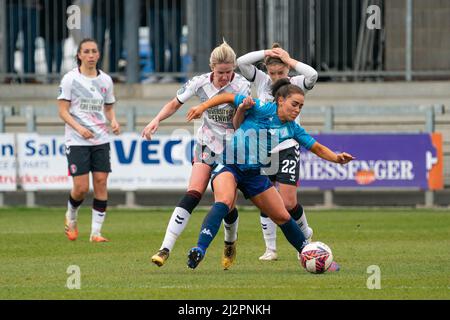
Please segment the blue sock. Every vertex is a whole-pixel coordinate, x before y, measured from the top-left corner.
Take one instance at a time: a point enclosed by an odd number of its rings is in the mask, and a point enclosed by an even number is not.
[[[199,247],[205,252],[214,238],[218,232],[220,228],[223,218],[227,215],[229,211],[229,207],[225,204],[220,202],[216,202],[212,207],[209,212],[204,219],[200,232],[197,245]]]
[[[307,239],[304,236],[300,228],[296,223],[292,217],[291,217],[289,221],[282,225],[278,225],[284,234],[289,243],[296,248],[299,253],[307,243]]]

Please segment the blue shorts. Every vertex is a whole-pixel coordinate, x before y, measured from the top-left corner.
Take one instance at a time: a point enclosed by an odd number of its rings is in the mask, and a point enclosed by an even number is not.
[[[211,185],[213,190],[213,182],[216,177],[222,173],[227,172],[232,173],[234,177],[237,184],[237,188],[241,191],[246,199],[248,199],[258,195],[267,190],[273,186],[271,182],[267,176],[260,174],[260,169],[244,170],[246,171],[241,170],[238,166],[234,165],[223,165],[219,164],[212,173],[211,181]]]

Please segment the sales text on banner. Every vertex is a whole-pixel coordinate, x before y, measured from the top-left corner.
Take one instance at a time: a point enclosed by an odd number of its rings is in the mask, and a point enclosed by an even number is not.
[[[16,178],[17,174],[15,152],[16,152],[15,143],[15,138],[14,134],[0,134],[0,191],[15,191],[17,188],[17,183]]]

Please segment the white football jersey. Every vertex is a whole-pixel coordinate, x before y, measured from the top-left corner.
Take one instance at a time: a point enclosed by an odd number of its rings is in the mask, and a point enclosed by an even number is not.
[[[271,102],[275,99],[272,95],[272,81],[269,75],[260,70],[255,68],[256,72],[254,82],[257,92],[258,100],[259,98],[262,103]],[[291,83],[301,88],[305,94],[308,92],[304,83],[305,75],[300,75],[289,78]],[[290,139],[284,142],[286,144],[277,146],[279,151],[291,148],[291,147],[298,146],[298,142],[293,139]],[[294,120],[298,123],[300,123],[300,115]],[[274,153],[274,150],[270,151]]]
[[[197,142],[208,147],[217,154],[221,154],[224,149],[224,138],[230,138],[234,132],[233,121],[236,108],[233,103],[219,105],[209,109],[203,113],[201,125],[197,132]],[[250,87],[250,83],[242,76],[235,73],[230,83],[221,89],[217,89],[213,84],[213,72],[191,78],[177,93],[177,98],[180,103],[185,103],[193,96],[198,96],[202,103],[208,100],[218,94],[223,93],[241,94],[247,96],[251,94]]]
[[[260,70],[255,67],[255,72],[256,72],[254,80],[254,84],[256,89],[258,99],[263,103],[272,102],[274,98],[272,95],[272,90],[271,86],[273,84],[269,75]],[[295,76],[290,78],[291,83],[301,88],[305,94],[309,91],[306,87],[304,83],[305,77],[304,75]]]
[[[59,91],[58,100],[63,100],[70,101],[70,115],[81,125],[94,133],[94,138],[88,140],[84,138],[68,124],[65,125],[65,142],[67,146],[87,146],[104,144],[109,142],[109,137],[106,117],[104,113],[104,104],[113,104],[116,102],[113,90],[113,82],[110,76],[99,70],[98,76],[94,78],[87,77],[80,73],[79,69],[75,68],[64,76],[59,87]]]

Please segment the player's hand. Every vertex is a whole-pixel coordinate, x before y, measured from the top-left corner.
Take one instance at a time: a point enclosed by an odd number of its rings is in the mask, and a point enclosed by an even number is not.
[[[281,59],[284,63],[289,64],[291,58],[288,52],[281,48],[275,48],[271,50],[274,52],[275,56]]]
[[[248,110],[252,108],[255,104],[255,102],[252,97],[248,96],[243,101],[239,106],[240,109],[244,108],[244,110]]]
[[[78,131],[79,134],[85,139],[90,139],[94,138],[94,133],[88,129],[84,127],[81,127]]]
[[[157,130],[159,126],[159,120],[156,118],[155,118],[144,128],[141,134],[142,137],[148,139],[146,140],[151,140],[152,136]]]
[[[194,119],[199,119],[202,115],[205,110],[205,108],[201,104],[191,108],[188,112],[187,117],[186,117],[188,122],[192,121]]]
[[[119,135],[120,133],[120,125],[117,121],[117,119],[116,121],[115,119],[111,121],[111,127],[112,131],[115,135]]]
[[[279,54],[278,53],[273,50],[275,49],[267,49],[269,50],[265,50],[265,56],[274,57],[279,57]]]
[[[345,152],[342,153],[338,154],[337,155],[337,160],[336,162],[341,164],[345,164],[355,159],[352,155]]]

